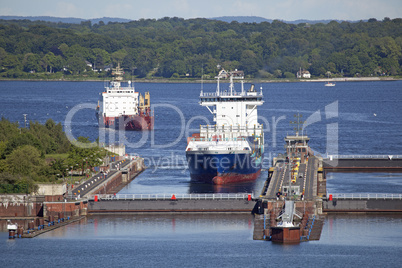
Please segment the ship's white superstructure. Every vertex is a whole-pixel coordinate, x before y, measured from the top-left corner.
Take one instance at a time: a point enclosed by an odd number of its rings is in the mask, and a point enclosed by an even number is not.
[[[103,113],[103,117],[118,117],[124,115],[138,115],[138,105],[139,93],[135,91],[135,89],[131,81],[127,81],[127,85],[122,85],[122,81],[111,81],[102,94],[100,109]]]
[[[262,90],[258,93],[255,89],[253,84],[247,92],[244,88],[244,81],[241,79],[241,89],[239,93],[234,89],[233,76],[230,76],[230,84],[228,90],[220,90],[220,77],[217,77],[217,88],[215,93],[207,93],[201,92],[200,97],[201,99],[200,104],[207,107],[214,117],[213,120],[218,126],[252,126],[256,125],[257,127],[260,125],[257,120],[258,119],[257,106],[264,104]]]
[[[201,91],[200,98],[200,105],[207,107],[213,116],[214,125],[201,125],[199,133],[194,134],[188,138],[188,144],[186,150],[186,156],[189,163],[190,174],[193,179],[197,181],[212,182],[218,184],[256,179],[260,173],[262,160],[264,151],[264,143],[263,126],[258,123],[258,118],[257,107],[264,104],[262,90],[258,93],[252,84],[249,90],[244,89],[243,77],[238,77],[241,81],[241,88],[237,92],[234,86],[234,71],[230,75],[230,82],[228,90],[221,90],[220,85],[220,76],[217,77],[217,85],[216,92],[208,93]]]
[[[101,97],[97,107],[97,111],[99,122],[101,126],[117,128],[115,129],[123,128],[127,130],[153,130],[154,118],[151,110],[150,103],[150,96],[149,92],[146,92],[144,97],[136,91],[132,82],[131,81],[123,82],[123,72],[119,65],[114,70],[113,74],[115,75],[114,80],[110,81],[104,89],[104,92],[101,93]]]

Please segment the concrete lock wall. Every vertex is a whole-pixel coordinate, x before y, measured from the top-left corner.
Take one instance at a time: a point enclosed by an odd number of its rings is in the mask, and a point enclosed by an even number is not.
[[[64,195],[62,194],[66,193],[66,184],[38,184],[39,188],[37,192],[33,195],[40,195],[55,196]]]
[[[42,203],[44,200],[44,196],[15,195],[0,195],[0,215],[3,217],[29,217],[42,216]]]
[[[122,180],[123,174],[119,172],[120,173],[115,174],[104,183],[103,183],[94,190],[93,189],[92,194],[105,194],[107,193],[114,188],[118,186],[122,183]]]
[[[117,200],[92,202],[88,202],[88,213],[92,213],[135,212],[166,212],[171,211],[194,212],[235,212],[246,212],[251,213],[256,201],[238,200],[133,200],[129,201]]]
[[[71,217],[87,215],[87,212],[88,202],[84,201],[80,201],[76,202],[45,202],[43,212],[44,210],[44,217],[51,216],[57,216],[59,212],[63,212],[65,217],[69,216]]]
[[[402,200],[393,199],[374,199],[366,200],[368,199],[356,200],[349,199],[347,200],[341,200],[323,201],[323,208],[324,212],[402,212]]]

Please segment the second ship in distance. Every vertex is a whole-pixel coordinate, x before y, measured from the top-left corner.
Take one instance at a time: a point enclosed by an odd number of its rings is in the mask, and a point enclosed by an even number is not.
[[[138,92],[136,92],[132,82],[130,81],[123,81],[123,72],[119,64],[113,71],[114,79],[108,83],[101,95],[100,100],[96,109],[99,122],[99,126],[109,128],[131,130],[152,130],[154,127],[154,116],[151,109],[150,102],[150,96],[149,92],[146,92],[144,97]]]

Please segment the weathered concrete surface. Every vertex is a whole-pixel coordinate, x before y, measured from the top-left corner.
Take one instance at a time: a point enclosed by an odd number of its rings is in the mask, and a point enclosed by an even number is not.
[[[87,211],[88,203],[85,199],[84,201],[66,202],[44,202],[43,205],[43,217],[53,216],[57,216],[59,212],[63,212],[66,218],[67,216],[74,217],[83,216],[87,215]]]
[[[36,193],[33,195],[42,195],[57,196],[65,194],[67,189],[66,184],[37,184],[39,188],[38,189]]]
[[[137,158],[124,162],[121,166],[117,167],[115,163],[115,167],[109,173],[106,177],[102,174],[98,174],[84,182],[82,185],[75,187],[72,192],[74,196],[80,195],[81,198],[89,194],[101,194],[112,193],[116,189],[128,183],[133,179],[145,169],[144,162],[144,158]]]
[[[5,194],[0,196],[0,217],[29,217],[42,216],[42,204],[45,200],[44,196],[36,196],[16,194]]]
[[[382,171],[382,170],[389,171],[402,171],[402,159],[396,158],[386,159],[365,159],[352,158],[348,159],[334,159],[332,160],[328,159],[324,159],[323,166],[326,171],[330,171],[334,172],[339,171]]]
[[[109,213],[130,213],[153,212],[203,212],[238,213],[250,213],[255,205],[255,201],[239,200],[181,200],[177,199],[177,200],[122,200],[101,201],[97,202],[91,201],[88,202],[88,214]]]
[[[323,201],[323,212],[402,212],[402,200],[392,200],[370,199],[361,199],[363,200],[355,199],[348,199],[344,200]]]

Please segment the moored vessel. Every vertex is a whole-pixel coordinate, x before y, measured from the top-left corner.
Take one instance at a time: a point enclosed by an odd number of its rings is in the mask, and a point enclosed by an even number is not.
[[[199,133],[194,134],[188,138],[188,144],[186,150],[186,156],[192,181],[217,184],[224,184],[238,182],[255,180],[260,175],[264,151],[264,143],[263,126],[258,121],[257,106],[264,104],[262,91],[257,92],[252,84],[248,90],[244,90],[243,72],[237,71],[226,73],[223,69],[217,77],[217,87],[216,92],[210,93],[201,91],[200,98],[200,105],[207,107],[209,111],[213,114],[214,125],[201,125]],[[228,90],[220,90],[220,80],[224,75],[229,75],[230,81]],[[240,91],[236,91],[234,85],[234,79],[239,79],[241,83],[241,87]]]
[[[143,96],[138,92],[136,92],[133,83],[130,81],[123,81],[123,72],[119,64],[113,71],[114,79],[108,83],[102,93],[96,109],[99,123],[99,126],[109,128],[131,130],[152,130],[154,126],[154,118],[150,104],[150,95],[148,91]]]

